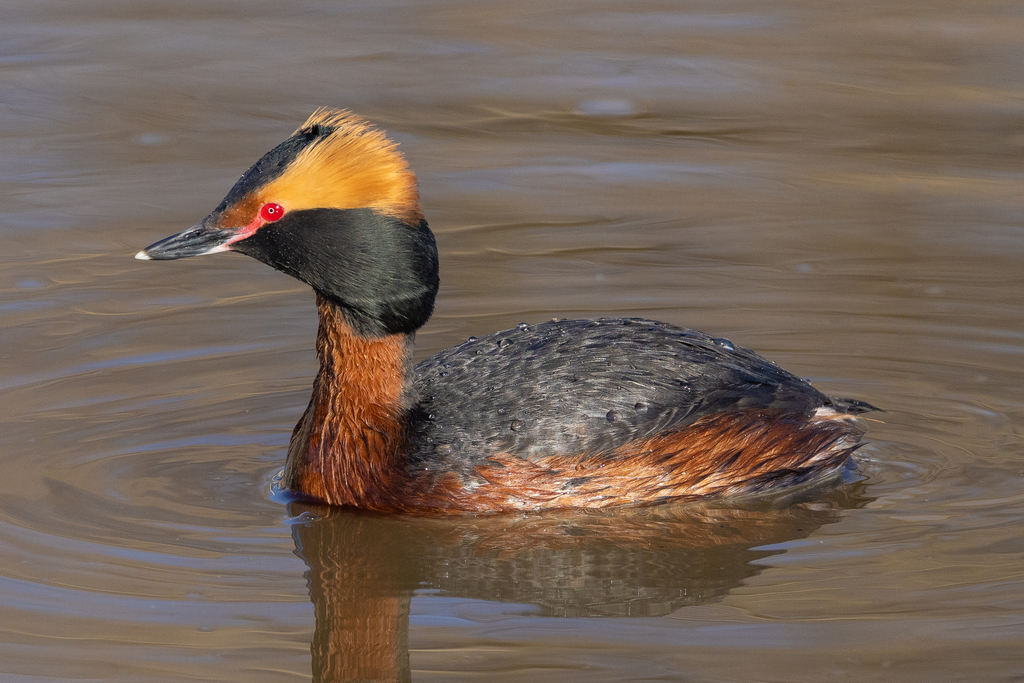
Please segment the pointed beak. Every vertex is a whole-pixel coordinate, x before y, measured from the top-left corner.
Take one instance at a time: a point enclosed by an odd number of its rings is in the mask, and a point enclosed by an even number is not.
[[[227,229],[211,226],[206,221],[185,231],[158,241],[135,255],[135,259],[146,260],[170,260],[220,252],[229,250],[229,244],[237,239],[239,235],[238,229]]]

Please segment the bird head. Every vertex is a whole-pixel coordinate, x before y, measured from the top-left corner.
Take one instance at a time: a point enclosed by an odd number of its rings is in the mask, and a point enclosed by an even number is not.
[[[168,260],[227,251],[244,253],[309,284],[328,301],[340,307],[354,329],[369,336],[412,332],[426,322],[431,313],[438,284],[437,246],[420,209],[416,180],[396,145],[384,133],[347,111],[320,109],[287,139],[248,169],[213,212],[195,227],[157,242],[136,254],[136,259]]]

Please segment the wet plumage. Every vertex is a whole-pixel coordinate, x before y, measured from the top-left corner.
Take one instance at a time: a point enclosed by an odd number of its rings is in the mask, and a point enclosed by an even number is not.
[[[221,204],[200,225],[148,247],[139,258],[170,259],[229,250],[247,254],[309,284],[316,291],[320,322],[316,348],[321,365],[309,406],[291,436],[284,482],[298,495],[328,503],[388,511],[492,511],[649,504],[702,497],[759,493],[810,480],[838,470],[860,443],[861,430],[852,417],[872,407],[856,401],[833,399],[749,350],[699,332],[643,319],[562,320],[525,325],[473,339],[412,366],[413,333],[430,317],[438,284],[438,257],[434,239],[420,210],[414,177],[394,145],[383,134],[347,112],[321,111],[245,173]]]

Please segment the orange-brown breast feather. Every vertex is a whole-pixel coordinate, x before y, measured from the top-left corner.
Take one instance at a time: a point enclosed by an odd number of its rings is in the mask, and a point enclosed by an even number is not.
[[[380,338],[366,338],[355,334],[343,319],[341,312],[318,295],[321,320],[316,349],[321,363],[310,404],[295,430],[289,450],[285,483],[291,490],[337,505],[352,505],[380,509],[391,508],[395,491],[404,488],[406,479],[400,455],[404,446],[404,407],[406,365],[410,362],[411,345],[406,335],[392,335]]]
[[[476,469],[484,484],[459,486],[455,480],[438,482],[424,504],[438,507],[457,506],[465,510],[520,510],[573,507],[599,508],[623,505],[639,505],[721,496],[733,496],[775,489],[775,481],[799,482],[836,469],[856,446],[859,430],[845,422],[833,420],[804,420],[758,411],[718,413],[704,417],[683,430],[628,443],[607,455],[556,455],[530,461],[507,454],[490,458],[490,464]]]

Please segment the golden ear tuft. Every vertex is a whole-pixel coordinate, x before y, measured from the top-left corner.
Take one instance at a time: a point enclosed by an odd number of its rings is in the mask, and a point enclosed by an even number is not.
[[[367,208],[386,213],[421,218],[415,177],[394,142],[370,123],[346,110],[320,108],[293,135],[308,135],[316,138],[299,153],[283,174],[259,190],[260,202],[279,202],[287,210],[322,208]]]
[[[315,136],[328,136],[342,129],[344,135],[352,135],[357,136],[368,135],[381,139],[386,139],[384,133],[375,128],[371,123],[354,114],[350,110],[321,107],[314,112],[292,135],[311,134]]]

